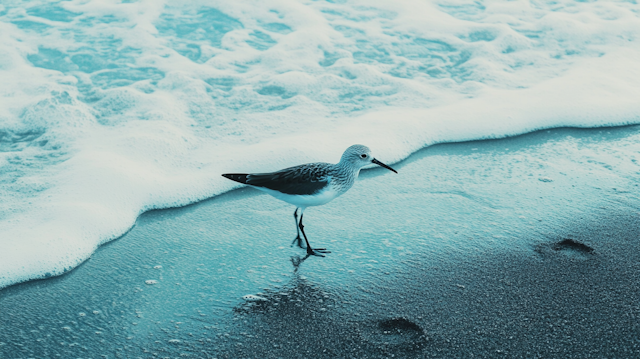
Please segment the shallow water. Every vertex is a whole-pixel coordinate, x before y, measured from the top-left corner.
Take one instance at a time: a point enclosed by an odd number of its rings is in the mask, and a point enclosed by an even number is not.
[[[574,2],[376,1],[235,2],[197,1],[182,5],[167,1],[9,1],[0,4],[0,84],[0,233],[0,286],[64,273],[90,257],[97,247],[126,233],[143,211],[187,205],[235,188],[218,174],[233,171],[266,171],[306,162],[337,160],[344,149],[357,142],[370,146],[377,158],[393,164],[421,148],[436,143],[511,136],[545,128],[566,126],[587,127],[638,123],[640,74],[636,65],[640,56],[640,8],[633,2]]]
[[[102,247],[85,263],[62,276],[13,286],[0,291],[0,352],[3,358],[52,357],[180,357],[391,357],[495,357],[499,352],[514,357],[569,357],[636,356],[639,352],[638,261],[637,202],[639,137],[638,127],[549,130],[507,139],[438,145],[423,150],[397,165],[398,175],[382,169],[368,170],[348,193],[325,206],[308,209],[304,220],[311,243],[333,251],[325,258],[309,258],[295,267],[304,251],[288,246],[295,235],[292,207],[254,189],[237,190],[191,206],[144,213],[126,235]]]

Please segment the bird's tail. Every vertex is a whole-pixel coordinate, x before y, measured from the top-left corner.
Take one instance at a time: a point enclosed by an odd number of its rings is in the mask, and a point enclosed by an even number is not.
[[[247,178],[248,174],[222,174],[222,176],[229,179],[243,184],[247,184]]]

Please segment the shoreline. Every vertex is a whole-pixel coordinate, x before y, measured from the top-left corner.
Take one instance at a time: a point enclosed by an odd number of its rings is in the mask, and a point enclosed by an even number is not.
[[[468,140],[456,142],[439,142],[419,149],[397,162],[392,162],[392,165],[400,164],[412,161],[411,157],[420,156],[421,152],[433,147],[455,145],[463,146],[488,141],[496,141],[516,139],[522,136],[527,136],[550,131],[594,130],[619,129],[632,128],[640,125],[640,124],[624,124],[623,125],[596,127],[562,127],[543,129],[516,135],[508,135],[492,138],[488,138],[476,140]],[[52,271],[44,274],[43,276],[19,281],[0,288],[1,291],[6,288],[19,284],[37,280],[42,280],[63,275],[73,270],[87,261],[103,246],[119,239],[126,235],[135,227],[139,218],[149,212],[159,210],[169,210],[191,206],[207,201],[211,200],[236,190],[244,188],[235,186],[235,184],[231,184],[234,188],[218,194],[183,205],[148,210],[140,213],[130,227],[120,235],[111,239],[106,239],[101,242],[93,253],[91,253],[85,260],[77,259],[75,264],[69,262],[69,267],[63,268],[61,272]]]
[[[62,276],[14,285],[0,290],[0,310],[4,319],[0,325],[0,357],[7,358],[54,356],[92,357],[101,354],[124,357],[176,356],[185,352],[197,357],[275,357],[285,355],[318,357],[353,356],[456,357],[481,356],[546,357],[561,356],[602,357],[605,345],[629,350],[616,355],[640,354],[639,310],[633,299],[639,297],[638,262],[637,199],[632,195],[637,188],[635,159],[638,125],[614,128],[545,130],[505,139],[434,145],[411,155],[397,166],[401,177],[388,177],[383,169],[366,170],[352,190],[329,205],[311,209],[305,217],[309,239],[334,251],[326,258],[304,261],[296,272],[290,261],[303,253],[288,246],[293,235],[292,207],[252,189],[235,190],[185,207],[150,211],[141,215],[133,228],[123,236],[100,247],[89,260]],[[248,294],[264,298],[256,301],[242,298]],[[628,319],[615,325],[620,315]]]

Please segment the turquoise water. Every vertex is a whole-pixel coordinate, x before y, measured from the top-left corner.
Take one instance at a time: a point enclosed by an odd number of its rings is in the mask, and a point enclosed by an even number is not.
[[[0,7],[0,179],[0,288],[30,279],[54,276],[73,269],[89,258],[99,246],[129,231],[140,214],[151,209],[183,206],[235,188],[218,174],[235,171],[262,172],[310,161],[337,161],[343,150],[356,142],[370,146],[378,159],[392,164],[433,143],[504,137],[546,128],[565,126],[589,127],[638,123],[640,73],[636,65],[640,57],[638,5],[632,2],[422,2],[310,1],[298,3],[189,2],[185,5],[160,1],[4,1]]]

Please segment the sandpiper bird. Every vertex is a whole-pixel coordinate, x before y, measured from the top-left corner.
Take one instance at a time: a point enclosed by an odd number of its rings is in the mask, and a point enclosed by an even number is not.
[[[325,256],[320,253],[331,253],[323,248],[312,249],[304,231],[303,221],[303,213],[306,207],[324,205],[344,193],[352,187],[362,168],[372,163],[383,167],[397,173],[394,169],[372,157],[370,149],[362,145],[352,145],[344,152],[339,163],[335,164],[323,163],[310,163],[292,167],[269,173],[245,174],[221,174],[225,177],[234,181],[252,186],[288,203],[295,205],[294,217],[296,221],[297,236],[292,244],[297,242],[298,246],[302,248],[301,231],[306,243],[307,255]],[[301,212],[298,221],[298,210]]]

